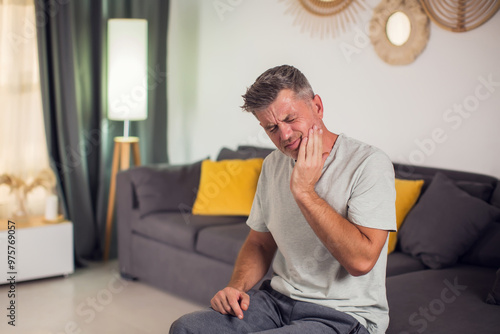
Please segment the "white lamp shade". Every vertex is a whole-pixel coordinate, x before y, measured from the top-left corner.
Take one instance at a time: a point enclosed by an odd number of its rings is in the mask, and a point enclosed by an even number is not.
[[[147,79],[147,21],[143,19],[110,19],[108,22],[108,118],[111,120],[143,120],[147,118],[147,98],[148,94]]]

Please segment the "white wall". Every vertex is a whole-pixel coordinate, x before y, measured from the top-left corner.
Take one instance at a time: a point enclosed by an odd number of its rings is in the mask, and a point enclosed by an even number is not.
[[[171,0],[168,65],[169,105],[169,154],[173,163],[191,162],[209,156],[214,158],[221,147],[235,148],[240,144],[254,144],[273,147],[252,115],[242,112],[239,107],[243,102],[241,96],[261,72],[273,66],[287,63],[298,67],[309,79],[316,93],[322,97],[325,108],[325,123],[330,130],[360,139],[383,149],[394,161],[477,172],[500,177],[500,17],[498,13],[484,25],[468,33],[454,33],[446,31],[431,23],[431,36],[426,49],[414,63],[406,66],[390,66],[378,58],[363,32],[371,17],[371,9],[361,14],[359,25],[335,39],[314,37],[294,23],[295,16],[285,13],[291,0]],[[465,105],[474,110],[462,116],[452,110],[454,105]],[[349,57],[341,49],[348,44],[359,51]],[[231,9],[221,14],[213,4],[223,2]],[[493,81],[494,85],[485,87],[478,78]],[[375,7],[379,1],[368,0],[370,7]]]

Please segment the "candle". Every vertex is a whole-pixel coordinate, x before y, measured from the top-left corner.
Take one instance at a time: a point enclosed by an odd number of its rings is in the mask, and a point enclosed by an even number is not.
[[[58,215],[58,197],[55,195],[49,195],[47,198],[46,202],[45,215],[45,219],[48,220],[56,220]]]

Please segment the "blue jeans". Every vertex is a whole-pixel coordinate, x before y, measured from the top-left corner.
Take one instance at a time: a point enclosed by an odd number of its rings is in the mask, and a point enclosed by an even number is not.
[[[350,315],[335,310],[331,308],[311,303],[294,300],[272,289],[269,281],[265,281],[258,291],[253,290],[249,291],[250,301],[248,310],[244,312],[244,316],[242,320],[230,315],[223,315],[210,308],[206,310],[192,313],[183,316],[174,322],[170,329],[170,334],[196,334],[263,333],[267,334],[278,333],[294,333],[307,334],[324,333],[369,334],[366,328]]]

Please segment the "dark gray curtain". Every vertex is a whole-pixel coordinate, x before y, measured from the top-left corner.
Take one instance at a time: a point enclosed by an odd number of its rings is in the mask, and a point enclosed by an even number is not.
[[[130,134],[140,138],[142,164],[167,162],[166,54],[169,0],[67,0],[63,1],[35,0],[43,109],[49,153],[51,164],[59,179],[59,192],[65,214],[74,224],[75,258],[78,264],[83,259],[101,259],[104,246],[104,236],[114,137],[123,134],[123,123],[106,120],[106,52],[107,18],[142,18],[148,20],[148,120],[132,123]],[[116,257],[116,224],[114,224],[113,239],[110,257]]]

